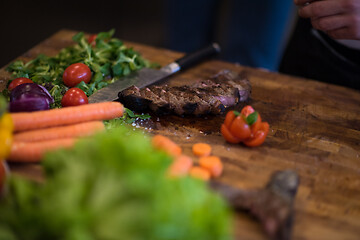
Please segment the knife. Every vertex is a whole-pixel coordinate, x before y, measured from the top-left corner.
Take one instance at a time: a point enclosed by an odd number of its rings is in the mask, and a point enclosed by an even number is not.
[[[185,69],[194,65],[207,58],[216,54],[220,52],[220,46],[216,43],[212,43],[212,44],[202,49],[196,51],[192,53],[187,54],[181,58],[163,67],[159,70],[148,68],[144,68],[132,73],[97,91],[89,97],[89,103],[93,103],[109,101],[116,101],[118,98],[118,94],[122,91],[133,85],[139,88],[142,88],[163,80],[168,77],[181,70]]]

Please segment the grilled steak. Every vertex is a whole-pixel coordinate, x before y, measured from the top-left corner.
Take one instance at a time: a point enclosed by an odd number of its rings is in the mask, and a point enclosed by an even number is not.
[[[236,73],[227,70],[223,70],[209,79],[198,81],[191,85],[175,86],[170,86],[166,85],[160,86],[152,86],[142,89],[133,86],[123,91],[119,95],[120,101],[127,107],[138,112],[143,112],[149,109],[158,114],[165,114],[190,115],[218,114],[224,112],[227,107],[233,106],[239,102],[247,100],[250,95],[251,89],[249,81],[241,77]]]

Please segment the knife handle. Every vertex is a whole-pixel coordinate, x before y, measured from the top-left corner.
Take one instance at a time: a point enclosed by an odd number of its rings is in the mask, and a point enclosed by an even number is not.
[[[180,69],[184,69],[193,65],[207,58],[219,53],[221,50],[220,46],[216,43],[212,43],[212,44],[202,49],[196,51],[192,53],[187,54],[183,57],[175,61],[178,65],[179,65]]]

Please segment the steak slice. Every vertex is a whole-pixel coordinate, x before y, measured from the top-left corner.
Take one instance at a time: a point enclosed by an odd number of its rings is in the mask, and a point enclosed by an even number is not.
[[[236,73],[228,70],[223,70],[208,79],[198,81],[190,85],[174,86],[162,85],[164,86],[151,86],[147,88],[140,89],[135,86],[130,87],[119,94],[120,101],[127,107],[137,112],[143,112],[149,110],[159,114],[194,115],[217,114],[224,112],[227,107],[233,106],[240,102],[246,101],[249,97],[251,92],[251,86],[248,80]]]

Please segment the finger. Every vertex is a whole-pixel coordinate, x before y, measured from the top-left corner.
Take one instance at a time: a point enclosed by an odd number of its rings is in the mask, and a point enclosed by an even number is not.
[[[344,28],[343,28],[332,30],[326,33],[329,35],[329,36],[335,39],[354,39],[360,40],[360,33],[355,30],[357,29],[346,27]]]
[[[317,1],[315,0],[294,0],[294,4],[301,7],[302,6],[304,6],[314,1]]]
[[[322,17],[329,16],[342,13],[347,11],[348,10],[346,6],[340,2],[343,2],[339,0],[325,0],[323,1],[317,1],[303,7],[299,9],[298,14],[299,12],[299,16],[306,18],[317,18]]]
[[[351,24],[349,17],[350,16],[344,15],[333,15],[331,16],[316,18],[311,19],[312,26],[316,29],[326,32],[337,29],[343,28]]]

